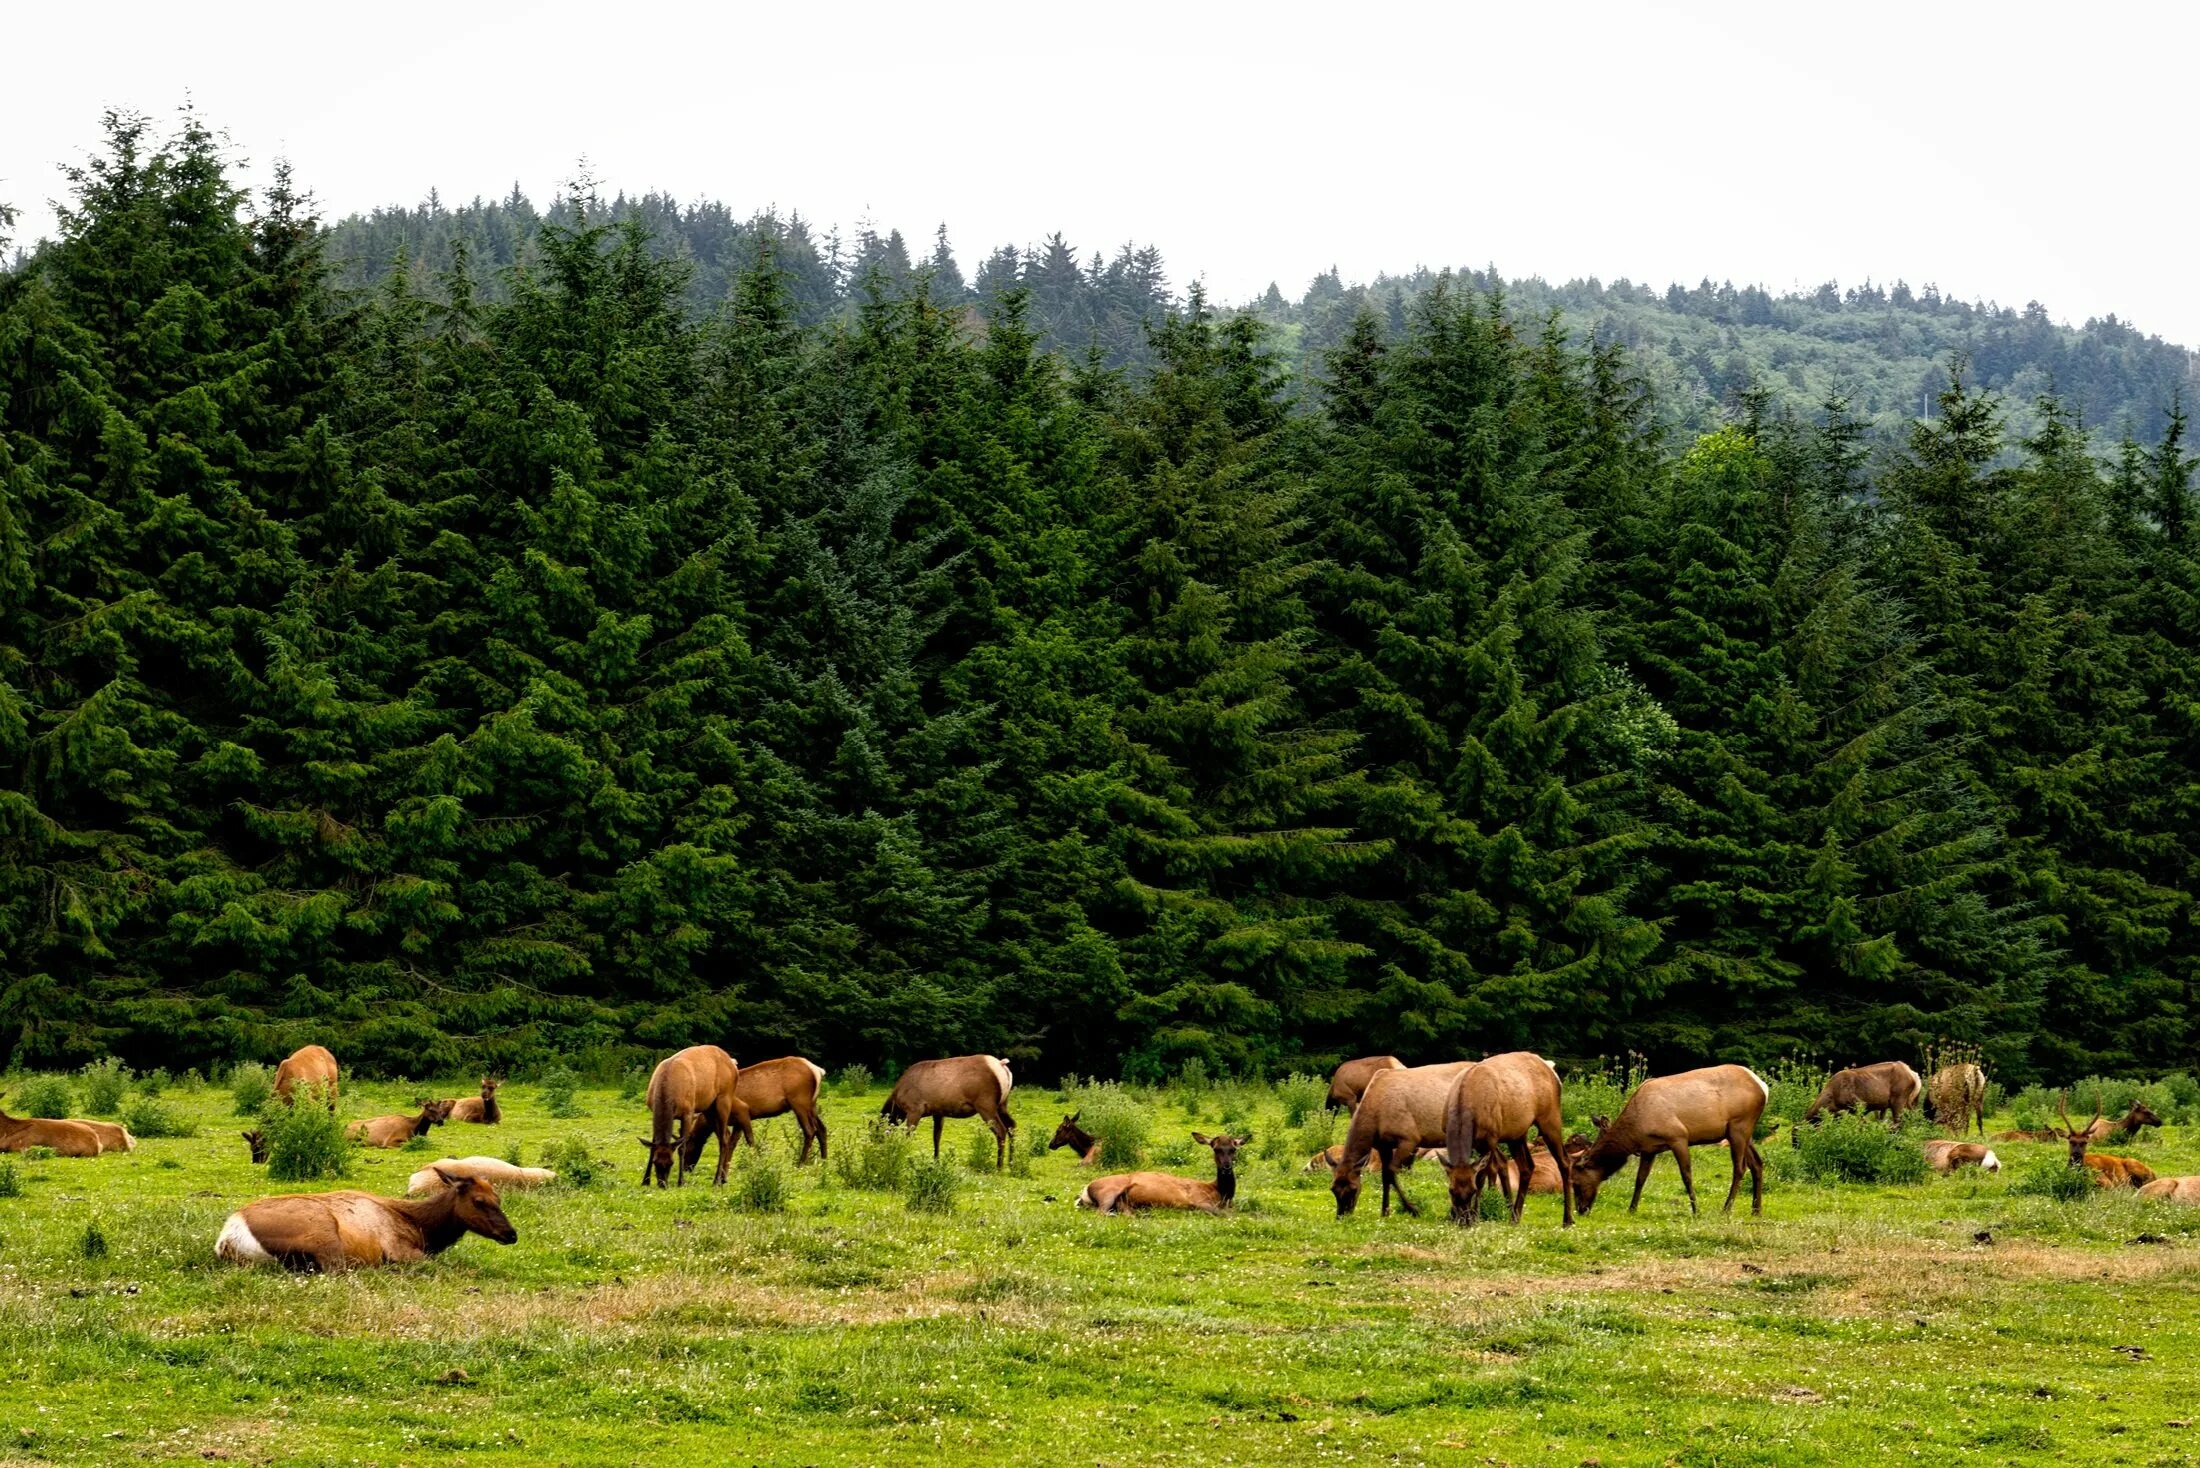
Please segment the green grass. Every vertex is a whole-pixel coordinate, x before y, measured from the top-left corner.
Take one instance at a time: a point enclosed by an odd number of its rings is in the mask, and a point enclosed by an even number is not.
[[[1689,1217],[1668,1161],[1630,1219],[1623,1173],[1571,1234],[1558,1230],[1556,1199],[1531,1199],[1525,1227],[1449,1225],[1442,1176],[1423,1166],[1406,1183],[1427,1216],[1336,1220],[1324,1176],[1301,1176],[1303,1156],[1241,1157],[1238,1215],[1098,1218],[1070,1206],[1088,1174],[1062,1152],[1033,1158],[1026,1177],[972,1174],[960,1164],[965,1121],[947,1129],[959,1197],[951,1214],[912,1212],[905,1196],[794,1164],[791,1118],[759,1125],[785,1186],[782,1209],[757,1208],[758,1191],[704,1186],[642,1190],[639,1104],[584,1086],[571,1120],[547,1117],[532,1086],[511,1084],[503,1127],[439,1127],[427,1155],[585,1153],[599,1165],[594,1185],[507,1195],[516,1246],[469,1238],[436,1261],[373,1273],[307,1278],[217,1264],[210,1245],[228,1211],[274,1187],[249,1162],[225,1091],[163,1097],[200,1132],[94,1160],[14,1158],[21,1196],[0,1198],[0,1462],[180,1462],[769,1463],[1465,1462],[1733,1465],[1883,1460],[2169,1464],[2200,1455],[2188,1364],[2200,1356],[2200,1213],[2105,1194],[2074,1203],[2012,1194],[2008,1179],[2057,1148],[1997,1143],[2008,1172],[1895,1186],[1772,1183],[1765,1219]],[[1284,1126],[1275,1095],[1216,1087],[1192,1111],[1148,1093],[1155,1149],[1233,1109],[1262,1131]],[[2200,1133],[2178,1130],[2128,1150],[2164,1173],[2200,1172]],[[363,1152],[350,1185],[395,1194],[422,1154]],[[1064,1109],[1044,1088],[1015,1095],[1022,1146],[1041,1147]],[[859,1146],[877,1091],[828,1097],[834,1148]],[[416,1091],[346,1080],[345,1117],[400,1110]],[[1705,1151],[1697,1175],[1717,1207],[1726,1159]]]

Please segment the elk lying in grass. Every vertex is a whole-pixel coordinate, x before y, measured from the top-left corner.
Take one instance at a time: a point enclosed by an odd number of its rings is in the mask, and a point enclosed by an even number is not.
[[[106,1149],[98,1132],[91,1126],[81,1121],[34,1118],[14,1118],[0,1110],[0,1153],[27,1151],[35,1147],[50,1148],[57,1156],[73,1158],[97,1157]]]
[[[2001,1165],[1995,1153],[1983,1144],[1937,1139],[1924,1142],[1921,1146],[1928,1164],[1935,1172],[1946,1175],[1966,1167],[1976,1167],[1983,1171],[1999,1173]]]
[[[1083,1165],[1095,1165],[1102,1144],[1100,1139],[1083,1130],[1079,1124],[1081,1111],[1072,1113],[1062,1120],[1048,1145],[1048,1151],[1067,1147]]]
[[[1241,1147],[1252,1142],[1254,1135],[1209,1137],[1194,1131],[1192,1140],[1213,1150],[1217,1175],[1213,1183],[1156,1172],[1134,1172],[1094,1178],[1079,1194],[1075,1205],[1105,1213],[1122,1213],[1155,1208],[1189,1210],[1220,1213],[1232,1207],[1235,1190],[1234,1158]]]
[[[1400,1060],[1390,1054],[1356,1058],[1340,1064],[1333,1074],[1325,1106],[1332,1110],[1341,1109],[1349,1114],[1355,1111],[1367,1087],[1375,1076],[1384,1071],[1406,1068]]]
[[[1446,1106],[1446,1143],[1453,1221],[1470,1226],[1479,1221],[1481,1195],[1487,1172],[1494,1171],[1516,1226],[1522,1217],[1528,1189],[1520,1184],[1532,1178],[1536,1160],[1527,1136],[1532,1127],[1538,1133],[1567,1187],[1562,1190],[1562,1227],[1572,1227],[1571,1159],[1565,1148],[1560,1099],[1561,1085],[1554,1066],[1532,1052],[1509,1052],[1484,1059],[1458,1076]],[[1503,1167],[1500,1148],[1510,1148],[1515,1167]],[[1478,1153],[1497,1166],[1487,1169],[1477,1166]]]
[[[901,1074],[880,1113],[898,1124],[914,1128],[927,1115],[933,1120],[934,1159],[939,1157],[943,1120],[981,1116],[996,1137],[997,1170],[1004,1167],[1016,1123],[1006,1108],[1014,1083],[1008,1062],[992,1055],[972,1055],[915,1062]]]
[[[275,1095],[286,1105],[294,1104],[295,1096],[300,1089],[316,1089],[331,1111],[336,1110],[338,1094],[338,1068],[334,1055],[321,1045],[307,1045],[294,1052],[278,1065],[273,1086]]]
[[[444,1185],[444,1179],[455,1177],[485,1180],[501,1190],[516,1188],[529,1188],[553,1182],[557,1175],[554,1169],[521,1166],[490,1156],[471,1156],[462,1158],[443,1158],[414,1172],[408,1180],[408,1193],[418,1195]]]
[[[496,1094],[502,1082],[502,1076],[486,1075],[481,1078],[479,1096],[460,1098],[450,1102],[449,1119],[456,1122],[490,1125],[501,1124],[501,1109],[496,1099]]]
[[[1830,1077],[1805,1113],[1802,1124],[1816,1125],[1821,1115],[1860,1109],[1870,1114],[1889,1115],[1892,1124],[1898,1127],[1905,1111],[1918,1102],[1922,1087],[1915,1070],[1903,1062],[1890,1061],[1840,1070]],[[1800,1146],[1799,1127],[1791,1130],[1791,1145]]]
[[[651,1112],[652,1135],[641,1143],[649,1150],[642,1181],[646,1188],[653,1172],[659,1188],[664,1187],[677,1164],[679,1185],[699,1159],[704,1135],[716,1135],[720,1147],[713,1185],[726,1183],[733,1144],[732,1129],[737,1126],[743,1138],[755,1146],[749,1114],[738,1093],[739,1067],[723,1049],[709,1045],[688,1047],[659,1063],[653,1072],[645,1095]]]
[[[1985,1136],[1984,1120],[1987,1080],[1981,1067],[1974,1063],[1962,1062],[1941,1067],[1927,1080],[1926,1091],[1935,1120],[1961,1138],[1974,1124],[1980,1136]]]
[[[1307,1174],[1334,1172],[1345,1151],[1344,1144],[1335,1144],[1312,1155],[1304,1169]],[[1448,1156],[1444,1148],[1416,1151],[1415,1160],[1424,1160],[1441,1169],[1449,1166]],[[1378,1165],[1379,1159],[1371,1150],[1362,1160],[1361,1167],[1363,1172]]]
[[[1679,1169],[1693,1214],[1696,1210],[1690,1147],[1726,1141],[1733,1161],[1732,1183],[1723,1208],[1731,1212],[1746,1166],[1753,1180],[1753,1213],[1762,1213],[1763,1160],[1752,1139],[1770,1093],[1762,1080],[1746,1066],[1721,1065],[1648,1080],[1631,1096],[1615,1120],[1601,1125],[1592,1145],[1572,1165],[1575,1209],[1584,1215],[1592,1208],[1600,1186],[1631,1157],[1641,1159],[1628,1211],[1634,1212],[1657,1154],[1670,1151]]]
[[[2088,1129],[2090,1140],[2096,1144],[2105,1141],[2119,1144],[2136,1140],[2143,1128],[2150,1126],[2158,1128],[2163,1125],[2162,1118],[2142,1102],[2135,1099],[2123,1117],[2114,1121],[2097,1118]]]
[[[505,1245],[516,1241],[517,1233],[503,1212],[495,1185],[484,1179],[439,1174],[440,1190],[422,1199],[393,1199],[351,1190],[265,1197],[230,1215],[217,1238],[217,1257],[239,1263],[275,1262],[290,1270],[312,1272],[409,1262],[441,1253],[470,1231]]]
[[[2173,1202],[2188,1205],[2200,1205],[2200,1176],[2183,1176],[2157,1179],[2141,1186],[2137,1191],[2141,1198],[2157,1201]]]
[[[826,1072],[814,1063],[799,1056],[787,1056],[740,1067],[735,1087],[753,1122],[792,1112],[804,1137],[796,1165],[806,1165],[814,1142],[820,1162],[826,1161],[827,1131],[817,1104]]]
[[[1398,1173],[1410,1167],[1420,1148],[1442,1146],[1451,1091],[1461,1073],[1475,1064],[1469,1060],[1377,1072],[1360,1099],[1345,1143],[1332,1168],[1332,1189],[1339,1218],[1354,1212],[1361,1189],[1361,1175],[1372,1152],[1381,1162],[1383,1216],[1387,1216],[1393,1191],[1407,1214],[1418,1213],[1398,1182]]]
[[[2101,1186],[2138,1188],[2156,1179],[2152,1170],[2136,1160],[2104,1154],[2095,1154],[2089,1150],[2103,1121],[2097,1108],[2092,1121],[2084,1128],[2071,1128],[2067,1111],[2067,1093],[2063,1093],[2058,1104],[2062,1125],[2061,1135],[2069,1146],[2069,1165],[2085,1167],[2094,1173],[2096,1183]]]
[[[76,1120],[76,1124],[91,1128],[100,1139],[103,1152],[134,1152],[138,1141],[124,1126],[114,1123],[82,1118]]]
[[[416,1137],[425,1136],[432,1126],[443,1123],[451,1113],[452,1101],[445,1099],[418,1101],[423,1110],[416,1116],[395,1114],[354,1121],[345,1126],[345,1135],[366,1147],[388,1149],[401,1147]]]

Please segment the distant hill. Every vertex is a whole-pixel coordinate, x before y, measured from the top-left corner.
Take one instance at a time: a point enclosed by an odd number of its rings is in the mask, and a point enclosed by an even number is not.
[[[1681,426],[1702,427],[1751,383],[1804,410],[1842,394],[1856,414],[1886,432],[1927,411],[1955,356],[1967,357],[1974,383],[2006,398],[2021,430],[2036,396],[2052,391],[2077,410],[2097,438],[2119,437],[2128,426],[2143,443],[2159,437],[2173,392],[2200,397],[2200,355],[2111,316],[2072,327],[2056,323],[2040,302],[2019,309],[1946,297],[1934,287],[1824,284],[1812,292],[1774,296],[1762,287],[1703,281],[1692,289],[1590,279],[1559,285],[1468,268],[1452,274],[1481,290],[1501,288],[1523,318],[1559,311],[1573,335],[1627,344]],[[602,207],[646,226],[660,253],[688,260],[690,305],[699,315],[711,309],[768,245],[806,322],[854,309],[869,278],[893,292],[930,270],[934,295],[988,303],[1010,287],[1026,287],[1044,342],[1073,356],[1097,350],[1112,365],[1137,368],[1148,360],[1144,326],[1182,298],[1169,287],[1159,249],[1125,244],[1110,254],[1081,255],[1057,234],[1037,247],[1000,246],[966,272],[941,231],[929,249],[913,250],[899,231],[818,234],[799,214],[738,216],[722,203],[618,195]],[[568,200],[539,209],[517,190],[503,200],[382,209],[335,224],[330,247],[346,283],[371,285],[400,260],[424,278],[447,269],[461,244],[478,287],[493,294],[502,268],[529,260],[542,225],[573,217]],[[1243,307],[1276,327],[1278,347],[1302,377],[1319,377],[1322,357],[1364,308],[1399,329],[1414,300],[1434,284],[1440,272],[1421,269],[1358,286],[1327,271],[1294,301],[1276,286]]]

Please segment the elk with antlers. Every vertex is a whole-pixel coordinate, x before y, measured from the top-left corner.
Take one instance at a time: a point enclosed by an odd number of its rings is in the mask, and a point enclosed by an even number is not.
[[[2152,1170],[2136,1160],[2104,1154],[2093,1154],[2088,1150],[2102,1121],[2098,1104],[2091,1122],[2082,1128],[2072,1128],[2067,1111],[2067,1092],[2063,1092],[2058,1103],[2062,1137],[2068,1144],[2070,1166],[2089,1168],[2100,1186],[2138,1188],[2156,1179]]]

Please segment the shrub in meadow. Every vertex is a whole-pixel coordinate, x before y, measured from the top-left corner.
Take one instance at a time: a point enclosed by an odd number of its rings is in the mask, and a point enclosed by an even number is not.
[[[874,1083],[874,1076],[870,1068],[860,1063],[854,1063],[843,1067],[831,1077],[831,1083],[842,1095],[857,1095],[868,1091]]]
[[[1853,1183],[1860,1182],[1902,1184],[1922,1181],[1930,1171],[1917,1137],[1890,1129],[1884,1122],[1855,1111],[1824,1117],[1818,1125],[1800,1130],[1800,1171],[1805,1178],[1822,1183]]]
[[[229,1074],[229,1087],[235,1115],[256,1116],[267,1107],[273,1095],[272,1074],[268,1066],[249,1060],[232,1067]]]
[[[833,1148],[832,1171],[837,1180],[849,1186],[880,1191],[900,1191],[915,1152],[914,1133],[882,1117],[871,1117],[864,1134],[852,1143],[837,1141]]]
[[[2014,1194],[2049,1198],[2061,1202],[2082,1201],[2099,1191],[2093,1171],[2085,1167],[2071,1164],[2064,1157],[2035,1163],[2011,1184],[2009,1191]]]
[[[730,1180],[733,1205],[744,1211],[760,1213],[783,1213],[787,1206],[789,1187],[786,1168],[777,1156],[762,1148],[746,1148]]]
[[[502,1160],[516,1167],[525,1165],[523,1159],[523,1145],[519,1140],[515,1139],[508,1143],[502,1155]]]
[[[132,1100],[124,1109],[121,1118],[123,1125],[138,1139],[191,1137],[197,1135],[197,1126],[180,1112],[156,1095],[142,1095]]]
[[[908,1208],[911,1212],[946,1214],[954,1211],[962,1184],[961,1178],[956,1168],[944,1159],[920,1156],[908,1166],[904,1188]]]
[[[1328,1083],[1316,1076],[1295,1072],[1278,1084],[1277,1092],[1283,1108],[1284,1124],[1287,1128],[1300,1128],[1308,1119],[1325,1108],[1328,1091]]]
[[[145,1094],[158,1095],[162,1094],[176,1084],[173,1077],[165,1068],[156,1068],[137,1078],[138,1087]]]
[[[94,1219],[87,1223],[79,1239],[79,1250],[86,1260],[97,1260],[107,1258],[109,1251],[109,1243],[98,1220]]]
[[[580,1112],[577,1096],[579,1078],[572,1069],[559,1063],[543,1072],[538,1081],[540,1099],[546,1114],[556,1118],[568,1119],[578,1116]]]
[[[990,1173],[995,1170],[997,1157],[996,1141],[988,1127],[973,1127],[968,1129],[964,1150],[964,1165],[973,1173]]]
[[[78,1074],[78,1088],[86,1111],[90,1114],[104,1116],[114,1114],[119,1107],[130,1080],[130,1070],[112,1055],[85,1065]]]
[[[544,1148],[542,1165],[556,1171],[559,1185],[577,1188],[591,1187],[608,1171],[591,1153],[586,1141],[576,1136],[548,1143]],[[515,1155],[507,1159],[517,1162]],[[512,1150],[517,1153],[517,1143]]]
[[[7,1102],[9,1109],[19,1115],[43,1119],[65,1119],[71,1115],[74,1104],[74,1092],[68,1081],[62,1076],[42,1073],[28,1077],[14,1086]]]
[[[1150,1117],[1147,1109],[1129,1089],[1117,1083],[1093,1083],[1080,1090],[1074,1098],[1080,1126],[1099,1141],[1098,1165],[1110,1169],[1135,1168],[1143,1161],[1150,1133]]]
[[[20,1196],[22,1189],[20,1176],[12,1158],[0,1156],[0,1198],[11,1198]]]
[[[1208,1067],[1202,1058],[1195,1056],[1183,1061],[1174,1080],[1174,1088],[1186,1109],[1194,1109],[1202,1103],[1212,1088],[1212,1080]]]
[[[329,1108],[318,1085],[295,1092],[293,1106],[272,1105],[260,1116],[259,1125],[268,1145],[268,1175],[271,1181],[302,1181],[349,1176],[357,1149],[345,1134],[343,1121]]]
[[[2164,1076],[2159,1083],[2169,1098],[2172,1109],[2162,1113],[2167,1121],[2175,1125],[2192,1125],[2200,1122],[2200,1082],[2187,1072],[2179,1071]]]
[[[2056,1123],[2059,1093],[2039,1085],[2030,1085],[2018,1092],[2009,1103],[2010,1114],[2015,1127],[2026,1130],[2042,1130]]]
[[[622,1076],[618,1095],[622,1102],[630,1102],[639,1100],[645,1095],[650,1071],[642,1066],[637,1065],[627,1068]]]

